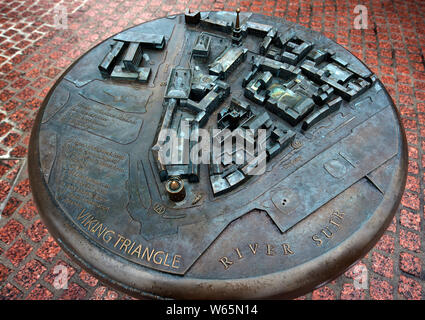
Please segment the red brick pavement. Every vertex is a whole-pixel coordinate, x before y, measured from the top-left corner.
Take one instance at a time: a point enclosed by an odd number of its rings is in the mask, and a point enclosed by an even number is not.
[[[422,271],[425,259],[424,240],[425,130],[425,0],[366,0],[360,1],[337,0],[259,1],[187,0],[182,2],[173,0],[139,0],[135,1],[117,0],[0,0],[0,213],[0,299],[129,299],[126,295],[109,288],[91,276],[70,260],[54,241],[41,221],[33,202],[26,169],[26,156],[31,128],[40,104],[55,81],[66,68],[83,53],[101,41],[125,28],[159,17],[182,12],[188,7],[194,10],[234,10],[239,7],[243,10],[278,16],[321,32],[341,44],[366,63],[384,83],[401,113],[409,145],[409,168],[408,180],[401,207],[391,225],[374,249],[355,266],[334,281],[306,295],[300,299],[421,299],[425,297]],[[363,3],[368,9],[368,30],[353,29],[354,6]],[[66,8],[68,28],[64,30],[54,27],[56,3]],[[65,266],[68,271],[68,289],[55,289],[54,284],[60,266]],[[360,267],[367,269],[368,281],[364,289],[357,289],[354,283]]]

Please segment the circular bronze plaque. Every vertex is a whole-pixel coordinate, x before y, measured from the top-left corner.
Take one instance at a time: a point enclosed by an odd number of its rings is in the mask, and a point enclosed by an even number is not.
[[[387,227],[398,207],[406,179],[407,156],[405,136],[394,104],[380,81],[356,58],[343,48],[320,34],[280,19],[247,13],[223,12],[189,12],[136,26],[110,38],[89,51],[69,68],[50,91],[36,119],[31,138],[29,158],[31,188],[44,222],[63,249],[87,270],[110,284],[135,296],[175,298],[291,298],[305,293],[342,273],[371,249]]]

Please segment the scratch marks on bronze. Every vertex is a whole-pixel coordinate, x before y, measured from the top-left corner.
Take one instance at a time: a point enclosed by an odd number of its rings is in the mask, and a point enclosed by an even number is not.
[[[331,116],[326,119],[328,123],[327,124],[323,124],[319,126],[318,126],[312,130],[311,134],[314,136],[321,133],[320,132],[321,130],[330,128],[332,126],[334,117]],[[338,113],[341,114],[343,113]],[[335,116],[336,118],[336,115]]]
[[[157,193],[157,198],[160,199],[161,199],[161,195],[160,188],[158,184],[157,175],[153,173],[155,172],[152,162],[154,161],[152,158],[152,154],[150,151],[149,154],[148,158],[150,171],[149,170],[150,175],[154,178],[150,181],[155,181],[155,183],[154,183],[156,187]],[[151,194],[152,198],[155,198],[155,196]]]
[[[146,177],[146,172],[142,161],[140,160],[141,161],[137,161],[137,167],[138,175],[139,179],[137,179],[137,191],[140,201],[142,205],[145,209],[149,209],[151,207],[152,203],[152,196],[149,188],[149,184]]]
[[[167,42],[166,40],[166,49],[163,55],[163,57],[162,61],[158,64],[158,68],[156,68],[156,71],[152,81],[152,84],[149,85],[149,87],[153,88],[156,86],[155,83],[157,79],[159,72],[159,71],[163,66],[168,57],[168,52],[170,48],[171,40],[172,39],[175,32],[175,23],[173,26],[173,29],[171,33],[170,38]],[[164,69],[163,73],[166,73],[167,70],[165,70]],[[166,68],[167,69],[168,69],[168,63]],[[175,49],[173,48],[172,48],[173,50]],[[161,79],[164,80],[166,79]]]
[[[327,137],[334,134],[335,133],[341,129],[352,121],[357,117],[355,116],[353,116],[349,118],[341,124],[334,129],[327,133],[326,136]]]
[[[142,114],[147,112],[146,107],[152,94],[152,90],[144,90],[145,85],[141,84],[138,84],[130,86],[124,86],[125,83],[115,84],[105,81],[94,81],[89,85],[79,91],[79,95],[88,100],[96,102],[130,114]]]
[[[46,106],[43,117],[41,123],[44,124],[48,122],[69,103],[71,95],[69,91],[61,86],[57,86],[52,94],[49,101],[49,103],[52,99],[54,101],[50,104]],[[65,97],[66,97],[65,101],[61,103],[54,100],[56,96],[62,96],[59,91],[64,91]],[[56,107],[56,103],[60,103],[61,105],[60,107]],[[49,112],[50,109],[53,109],[53,112]]]
[[[89,100],[81,96],[85,100],[81,101],[78,101],[62,115],[61,119],[59,119],[62,123],[76,129],[121,145],[127,145],[131,144],[138,139],[143,127],[144,121],[139,115],[139,118],[135,120],[125,117],[126,112],[115,108],[105,104],[99,103],[88,105],[84,103]],[[101,113],[96,117],[100,119],[95,123],[84,117],[90,117],[99,111]],[[128,129],[131,129],[131,135],[123,135],[119,128],[124,126]],[[110,108],[110,110],[101,110],[101,105]],[[122,114],[115,115],[111,113],[113,111]]]
[[[73,80],[66,77],[65,77],[62,79],[72,84],[77,88],[79,88],[79,89],[84,87],[92,82],[97,81],[95,80],[100,81],[102,81],[102,79],[95,79],[97,78],[89,80],[80,85],[77,84],[78,81],[77,80]]]
[[[54,166],[57,156],[58,142],[57,136],[55,132],[50,130],[45,130],[41,129],[39,138],[40,140],[40,144],[45,148],[45,152],[40,153],[40,165],[44,174],[44,178],[47,184],[49,184],[50,175],[51,171]]]
[[[186,217],[186,214],[182,213],[184,214],[171,215],[167,214],[163,214],[162,217],[165,219],[181,219]]]
[[[172,65],[175,66],[180,65],[180,61],[178,64],[177,61],[179,58],[181,62],[182,55],[184,54],[184,49],[187,41],[184,40],[186,39],[185,26],[180,22],[175,25],[175,26],[173,30],[173,33],[170,39],[169,45],[172,44],[173,46],[173,61]],[[167,65],[167,69],[168,67],[170,65]]]
[[[342,152],[337,153],[346,161],[354,168],[356,167],[355,163],[351,160],[350,159],[347,155]]]
[[[155,84],[159,71],[159,70],[161,67],[165,62],[167,58],[168,52],[168,50],[166,50],[163,55],[163,59],[159,64],[157,70],[156,68],[155,74],[153,78],[151,85],[150,83],[149,86],[150,88],[154,88],[156,86]],[[168,49],[168,44],[167,47]]]
[[[386,192],[382,190],[374,180],[368,173],[365,177],[380,193],[384,195],[385,193]]]
[[[186,55],[184,54],[189,41],[189,33],[183,32],[184,36],[183,46],[182,47],[180,52],[180,56],[179,63],[175,65],[181,66],[190,67],[191,64],[192,54],[190,56],[189,62],[186,58],[186,63],[182,64],[182,60]]]
[[[136,226],[136,230],[134,230],[135,234],[140,234],[142,229],[142,220],[141,222],[138,218],[137,220],[132,214],[130,209],[129,211],[130,200],[129,202],[129,195],[127,196],[128,200],[127,203],[125,207],[125,210],[127,213],[134,226],[137,225],[138,225],[138,227]],[[130,178],[126,180],[125,184],[128,192],[129,188]],[[130,164],[130,161],[129,162]]]
[[[333,130],[337,130],[338,126],[342,123],[338,124],[338,122],[342,122],[347,121],[346,118],[352,114],[350,113],[345,114],[343,113],[345,112],[341,111],[329,116],[325,119],[321,121],[321,125],[319,126],[315,126],[307,132],[301,132],[307,139],[311,140],[320,136],[321,135],[325,134],[326,135]],[[333,125],[335,128],[331,129]],[[347,123],[348,124],[352,119]],[[326,130],[328,130],[327,134]]]

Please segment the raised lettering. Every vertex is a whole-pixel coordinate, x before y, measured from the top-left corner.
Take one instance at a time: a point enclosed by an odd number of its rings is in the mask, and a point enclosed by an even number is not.
[[[77,221],[83,218],[88,216],[89,214],[89,212],[86,212],[86,209],[82,209],[82,211],[78,214],[77,219]],[[85,211],[86,213],[83,215],[83,214]]]
[[[234,250],[235,250],[237,254],[239,259],[242,259],[243,257],[243,255],[241,253],[239,248],[235,248]]]
[[[110,243],[108,242],[112,239],[112,235],[114,235],[115,233],[114,231],[110,230],[108,230],[108,231],[104,233],[103,237],[103,241],[104,239],[105,243]],[[111,235],[109,235],[110,233]]]
[[[142,255],[142,260],[145,256],[145,253],[147,257],[146,259],[149,263],[151,259],[154,251],[154,249],[152,249],[152,250],[149,254],[149,249],[150,248],[146,247]]]
[[[131,240],[129,239],[125,239],[121,245],[120,249],[121,251],[124,246],[125,248],[124,252],[126,252],[128,248],[128,247],[131,243]]]
[[[274,256],[275,254],[274,250],[274,246],[270,244],[265,245],[267,246],[267,252],[266,254],[270,256]]]
[[[168,267],[171,265],[167,264],[166,263],[166,262],[168,258],[169,253],[166,253],[164,260],[164,261],[163,265]]]
[[[134,255],[132,254],[137,253],[138,258],[140,258],[140,257],[142,246],[140,243],[132,252],[131,255]]]
[[[221,258],[220,257],[219,262],[221,262],[226,270],[234,263],[227,258],[229,257],[225,257],[225,256]]]
[[[163,259],[161,256],[157,261],[156,257],[157,259],[157,255],[163,255],[164,253],[164,251],[157,251],[153,256],[153,262],[156,264],[162,264],[163,260]]]
[[[114,247],[116,247],[120,241],[126,239],[124,237],[119,234],[118,233],[118,238],[115,244],[114,243]]]
[[[340,228],[340,224],[339,224],[336,222],[331,218],[329,221],[329,223],[334,225],[338,228]]]
[[[258,246],[258,243],[255,243],[253,248],[252,244],[249,244],[249,247],[254,255],[256,254]]]
[[[285,243],[283,245],[282,243],[283,252],[284,250],[284,255],[294,254],[294,253],[291,249],[289,245],[290,244]]]
[[[322,245],[322,241],[319,237],[318,235],[313,235],[312,237],[313,241],[315,241],[317,246],[321,246]]]
[[[344,218],[345,213],[336,211],[335,210],[332,214],[341,219],[342,221]]]
[[[180,262],[181,255],[180,257],[180,255],[176,255],[173,257],[172,268],[178,269],[180,267],[179,265],[175,265],[175,263],[179,264]]]
[[[320,231],[327,237],[328,238],[334,237],[333,236],[333,232],[329,230],[330,229],[326,227]],[[326,231],[326,230],[329,232],[328,234]]]

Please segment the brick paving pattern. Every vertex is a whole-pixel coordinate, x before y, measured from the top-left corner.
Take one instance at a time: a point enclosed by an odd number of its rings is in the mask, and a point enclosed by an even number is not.
[[[41,102],[62,72],[81,55],[99,42],[124,29],[155,18],[182,12],[188,7],[194,10],[234,10],[239,7],[243,10],[281,17],[323,33],[345,47],[369,66],[384,83],[400,112],[407,135],[409,150],[408,180],[402,203],[391,225],[371,252],[340,277],[300,299],[425,299],[423,268],[425,259],[424,230],[425,136],[425,0],[368,0],[351,2],[346,0],[251,1],[195,0],[185,1],[165,0],[101,0],[0,0],[0,264],[0,299],[130,299],[130,297],[106,286],[76,265],[58,246],[41,221],[32,199],[27,172],[26,160],[30,131]],[[368,10],[368,29],[355,30],[353,24],[355,17],[354,6],[364,4]],[[56,8],[66,8],[68,29],[60,29],[55,22],[59,12]],[[68,289],[56,289],[59,272],[67,267]],[[367,283],[355,286],[361,270],[367,270]]]

